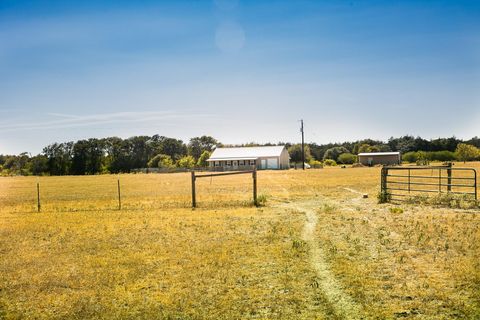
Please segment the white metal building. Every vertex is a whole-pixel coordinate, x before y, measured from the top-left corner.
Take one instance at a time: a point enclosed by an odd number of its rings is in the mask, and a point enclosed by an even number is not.
[[[261,147],[245,147],[219,148],[215,149],[211,156],[208,160],[209,166],[225,170],[236,170],[249,169],[254,166],[258,169],[289,169],[289,160],[290,158],[288,152],[284,146],[263,146]]]

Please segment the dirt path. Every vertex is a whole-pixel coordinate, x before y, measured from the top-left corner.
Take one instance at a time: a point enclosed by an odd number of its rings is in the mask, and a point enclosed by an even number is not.
[[[318,221],[317,210],[321,205],[321,201],[317,200],[311,200],[285,204],[281,207],[299,210],[305,213],[306,217],[306,221],[302,233],[302,238],[308,245],[310,249],[310,262],[317,275],[319,284],[319,288],[330,305],[329,306],[338,317],[344,319],[361,319],[359,306],[355,302],[348,294],[344,292],[342,286],[336,278],[326,261],[325,254],[315,239],[315,232]]]

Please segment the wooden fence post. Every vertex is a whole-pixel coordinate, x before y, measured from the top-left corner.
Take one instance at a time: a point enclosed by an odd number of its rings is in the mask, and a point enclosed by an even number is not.
[[[381,193],[385,193],[386,192],[385,187],[385,168],[382,168],[381,171]]]
[[[387,180],[388,174],[388,168],[382,167],[381,172],[381,191],[382,197],[386,197],[384,201],[386,202],[390,201],[388,199],[387,193],[388,194]]]
[[[39,182],[37,182],[37,211],[40,212],[41,210],[40,194],[40,191]]]
[[[117,179],[117,183],[118,197],[118,210],[121,210],[121,196],[120,183],[119,179]]]
[[[478,200],[477,195],[477,173],[475,169],[473,170],[474,174],[474,188],[475,198],[476,202]]]
[[[448,166],[447,173],[448,178],[447,181],[447,192],[451,192],[452,176],[452,169],[451,171],[452,163],[450,162],[446,165]]]
[[[385,192],[388,193],[388,170],[390,169],[386,168],[385,171]]]
[[[442,179],[441,170],[443,169],[439,168],[439,193],[443,192],[442,191],[441,186],[442,188]]]
[[[252,174],[253,180],[253,195],[254,205],[257,206],[258,206],[257,195],[257,172],[256,168],[255,168]]]
[[[193,171],[191,171],[191,175],[192,191],[192,208],[195,208],[196,206],[196,196],[195,185],[195,181],[196,177],[195,176],[195,172]]]

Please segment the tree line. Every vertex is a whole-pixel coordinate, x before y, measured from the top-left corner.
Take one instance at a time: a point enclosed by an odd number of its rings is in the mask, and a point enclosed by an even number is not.
[[[125,139],[117,137],[111,137],[100,139],[95,138],[73,142],[55,143],[46,146],[40,154],[33,156],[25,152],[18,155],[0,155],[0,175],[88,175],[110,173],[128,173],[137,168],[184,168],[203,167],[207,165],[206,161],[215,147],[223,146],[221,142],[210,136],[193,137],[186,143],[178,139],[157,135],[151,136],[136,136]],[[354,163],[357,153],[370,152],[400,151],[404,156],[404,160],[414,162],[423,159],[444,161],[455,160],[472,160],[480,158],[480,153],[475,153],[480,147],[480,138],[476,137],[466,141],[453,137],[427,140],[420,137],[407,136],[396,138],[391,138],[387,141],[365,139],[352,142],[321,144],[311,143],[307,144],[305,149],[307,161],[313,164],[320,163]],[[297,144],[279,142],[275,144],[271,143],[262,144],[248,143],[240,146],[284,145],[288,148],[292,162],[302,162],[301,145]],[[458,148],[460,144],[470,146],[462,149],[469,157],[459,158]]]
[[[365,152],[384,152],[397,151],[402,154],[402,160],[408,162],[449,161],[458,160],[463,161],[480,160],[480,138],[474,137],[468,140],[459,139],[455,137],[445,138],[440,138],[428,140],[420,137],[406,135],[398,138],[392,137],[387,141],[368,139],[359,140],[351,142],[333,143],[320,145],[313,143],[307,145],[306,152],[306,160],[314,164],[321,161],[325,164],[334,165],[337,163],[348,164],[355,163],[357,154]],[[292,146],[289,150],[292,161],[297,162],[301,162],[301,150],[300,146]]]
[[[205,163],[214,147],[220,145],[218,141],[212,137],[206,136],[192,138],[187,144],[181,140],[157,135],[152,136],[136,136],[125,139],[114,137],[99,139],[80,140],[75,142],[56,143],[46,146],[40,154],[31,157],[27,152],[19,155],[0,155],[0,173],[7,174],[38,175],[88,175],[107,173],[128,173],[137,168],[155,167],[164,166],[169,168],[178,167],[190,168],[196,166],[205,166]]]

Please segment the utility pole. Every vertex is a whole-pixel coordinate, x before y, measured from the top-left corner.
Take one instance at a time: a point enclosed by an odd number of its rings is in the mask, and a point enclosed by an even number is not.
[[[303,120],[304,119],[300,120],[301,124],[301,129],[300,129],[302,136],[302,169],[305,170],[305,156],[304,139],[304,131]]]

